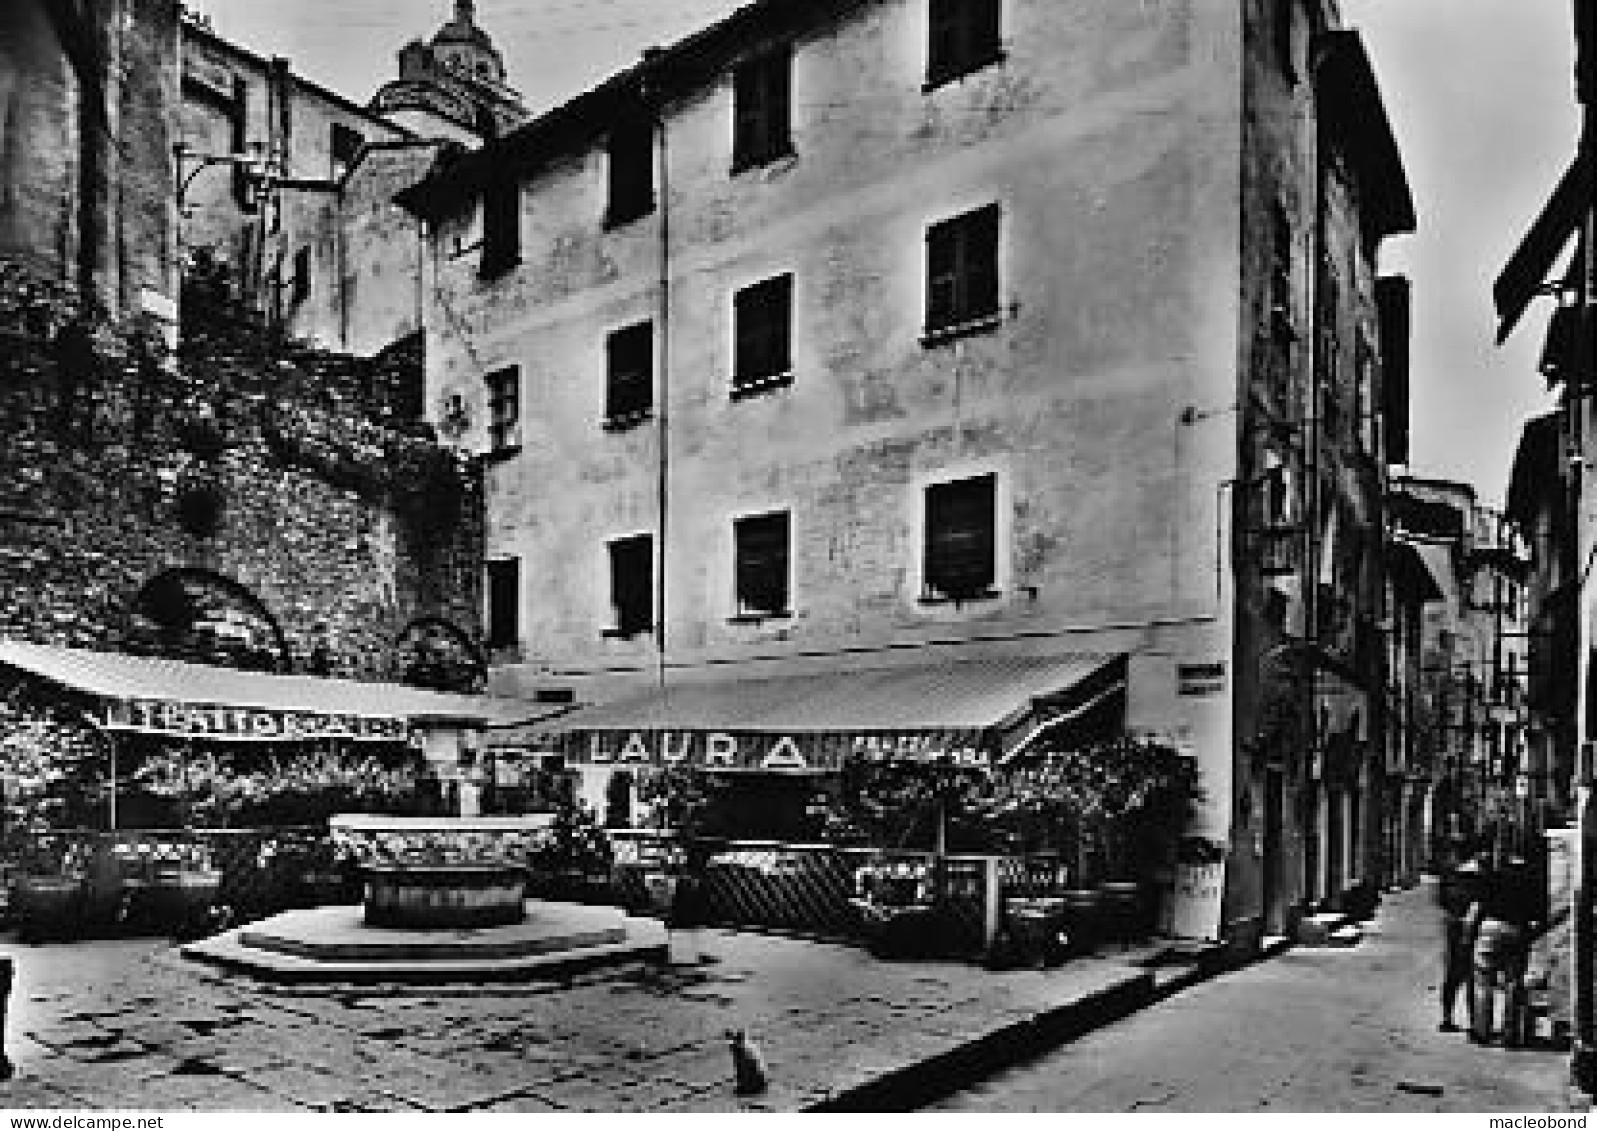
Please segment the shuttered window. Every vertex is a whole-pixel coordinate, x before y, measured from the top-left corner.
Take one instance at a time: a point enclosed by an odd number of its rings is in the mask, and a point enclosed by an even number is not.
[[[493,452],[509,452],[520,446],[519,409],[519,367],[510,366],[490,373],[485,377],[489,414],[488,424],[490,448]]]
[[[926,336],[929,341],[936,341],[993,327],[999,315],[998,243],[1000,210],[996,203],[934,225],[927,232],[927,285]]]
[[[511,648],[517,645],[519,638],[519,604],[520,586],[519,561],[513,558],[490,561],[486,564],[487,611],[486,616],[488,638],[487,643],[490,648]]]
[[[787,614],[789,601],[789,557],[790,517],[787,512],[773,512],[739,519],[734,524],[735,581],[737,613],[741,616],[766,616]]]
[[[629,427],[646,418],[652,410],[654,341],[652,323],[646,321],[612,332],[606,341],[607,367],[605,410],[605,427],[614,430]]]
[[[612,605],[615,617],[614,635],[628,637],[649,631],[653,626],[653,539],[647,534],[620,539],[609,543]]]
[[[768,163],[792,153],[791,114],[791,48],[784,47],[747,62],[737,68],[734,75],[734,109],[733,172]]]
[[[997,475],[988,474],[929,486],[925,494],[924,598],[960,601],[994,595],[996,580],[995,525]]]
[[[791,336],[793,280],[791,275],[781,275],[739,290],[734,299],[735,347],[734,397],[743,396],[789,382],[791,378]]]
[[[651,213],[655,209],[653,130],[646,118],[624,122],[611,133],[607,147],[608,181],[608,202],[605,217],[605,226],[617,226]]]
[[[1001,0],[928,0],[929,32],[927,75],[926,80],[929,89],[989,65],[1002,57],[1000,33]]]
[[[483,193],[483,238],[479,273],[485,277],[493,277],[504,273],[520,263],[520,186],[514,179],[501,177],[493,181]]]

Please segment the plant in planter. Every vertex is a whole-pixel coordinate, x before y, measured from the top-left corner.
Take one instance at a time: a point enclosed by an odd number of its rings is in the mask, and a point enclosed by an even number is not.
[[[534,888],[554,898],[579,898],[607,885],[613,861],[613,851],[593,812],[576,799],[567,797],[559,801],[554,821],[527,856]]]

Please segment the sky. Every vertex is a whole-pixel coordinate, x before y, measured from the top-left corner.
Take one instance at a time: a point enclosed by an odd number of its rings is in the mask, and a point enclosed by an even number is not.
[[[1386,242],[1381,270],[1408,275],[1414,288],[1412,473],[1471,482],[1485,503],[1501,502],[1522,422],[1553,404],[1535,368],[1550,302],[1539,300],[1505,347],[1495,347],[1490,284],[1547,197],[1574,151],[1579,119],[1571,90],[1571,0],[1340,0],[1345,25],[1362,32],[1406,166],[1419,217],[1416,234]],[[646,46],[671,42],[735,8],[742,0],[477,0],[477,20],[505,54],[509,77],[535,112],[547,108],[634,61]],[[190,7],[210,17],[217,32],[262,54],[287,56],[297,72],[362,102],[398,70],[394,54],[410,38],[430,36],[453,9],[450,0],[187,0]]]

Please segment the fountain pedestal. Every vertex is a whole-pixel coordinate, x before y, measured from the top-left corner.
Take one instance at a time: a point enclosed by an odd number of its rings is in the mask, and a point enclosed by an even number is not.
[[[366,879],[363,906],[337,906],[287,912],[181,948],[183,955],[271,980],[313,982],[472,982],[550,977],[620,962],[664,958],[667,939],[659,922],[627,916],[621,909],[523,899],[528,855],[552,817],[439,819],[343,815],[331,820],[333,838],[341,851],[358,862]]]
[[[408,929],[451,929],[497,927],[523,922],[524,916],[525,869],[511,864],[458,864],[454,865],[402,865],[372,866],[365,869],[364,922],[366,926]]]

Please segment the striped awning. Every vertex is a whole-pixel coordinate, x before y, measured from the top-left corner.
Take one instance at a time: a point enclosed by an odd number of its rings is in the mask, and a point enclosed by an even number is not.
[[[676,684],[568,713],[537,727],[549,736],[549,749],[564,755],[568,763],[686,763],[710,768],[779,771],[833,770],[852,757],[948,761],[989,766],[1047,719],[1078,714],[1084,706],[1097,707],[1126,685],[1126,657],[1118,654],[1070,654],[1047,657],[989,658],[919,666],[882,667],[790,676]]]
[[[527,720],[541,713],[537,705],[496,697],[444,693],[397,684],[249,671],[159,658],[50,646],[15,640],[0,640],[0,664],[99,700],[101,723],[110,729],[226,739],[294,739],[316,737],[403,739],[411,725],[426,722],[477,727]]]

